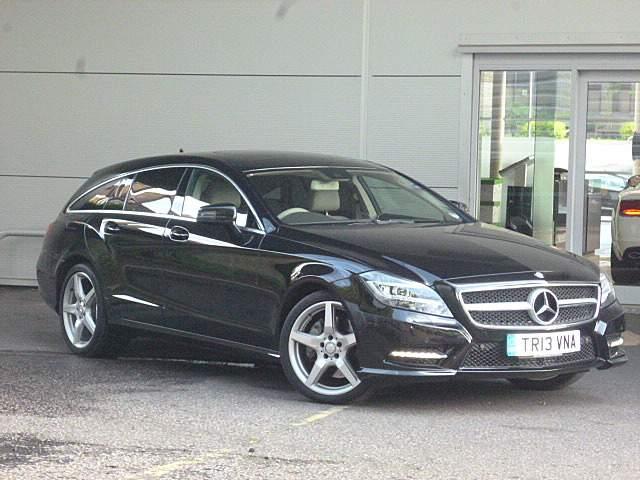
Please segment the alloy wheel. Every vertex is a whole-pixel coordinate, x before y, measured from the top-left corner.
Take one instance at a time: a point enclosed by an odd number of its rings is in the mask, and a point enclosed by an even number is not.
[[[77,272],[68,278],[64,290],[62,304],[62,313],[65,332],[71,344],[78,349],[82,349],[88,346],[93,338],[96,329],[97,307],[98,304],[95,286],[89,276],[83,272]]]
[[[356,339],[350,324],[346,311],[339,301],[324,301],[313,304],[302,312],[294,322],[289,335],[288,347],[291,366],[298,379],[310,390],[323,395],[342,395],[350,392],[361,383],[354,367]]]

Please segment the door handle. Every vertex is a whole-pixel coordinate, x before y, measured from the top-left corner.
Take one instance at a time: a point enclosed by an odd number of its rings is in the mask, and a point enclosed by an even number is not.
[[[114,234],[119,233],[121,230],[120,226],[117,223],[113,222],[106,222],[104,229],[105,233]]]
[[[189,232],[186,228],[179,226],[175,226],[170,229],[169,238],[174,241],[181,242],[186,242],[189,238]]]

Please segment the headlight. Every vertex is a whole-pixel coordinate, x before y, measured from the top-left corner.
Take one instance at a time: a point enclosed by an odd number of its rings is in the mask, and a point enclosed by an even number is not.
[[[601,273],[600,276],[601,296],[600,300],[600,304],[603,305],[612,301],[615,299],[615,292],[613,287],[607,276],[603,273]]]
[[[453,317],[449,309],[440,296],[436,291],[427,285],[409,280],[389,274],[374,271],[361,274],[367,286],[371,291],[377,300],[389,306],[396,307],[429,314],[447,317]]]

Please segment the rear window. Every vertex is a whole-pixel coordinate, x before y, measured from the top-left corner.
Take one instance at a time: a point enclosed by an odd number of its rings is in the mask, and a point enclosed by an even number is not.
[[[73,203],[70,207],[71,210],[100,210],[104,209],[111,210],[122,210],[132,182],[133,176],[123,177],[104,184],[90,191]]]
[[[126,205],[126,210],[150,213],[163,214],[168,214],[171,208],[173,199],[176,194],[180,181],[185,171],[185,168],[162,168],[141,172],[137,174],[133,183],[131,189]]]

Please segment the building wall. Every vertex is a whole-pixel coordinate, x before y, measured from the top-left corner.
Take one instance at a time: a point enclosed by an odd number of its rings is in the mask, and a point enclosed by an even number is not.
[[[369,157],[406,171],[451,198],[458,198],[460,138],[470,132],[460,132],[461,56],[455,51],[462,35],[518,35],[526,42],[530,35],[546,34],[562,41],[568,27],[574,32],[636,32],[634,2],[586,0],[558,1],[541,0],[155,0],[0,0],[0,206],[0,231],[14,229],[44,230],[76,186],[96,168],[129,158],[170,152],[238,148],[261,148],[310,151]],[[0,242],[0,283],[33,279],[35,259],[41,242],[37,239],[6,238]]]

